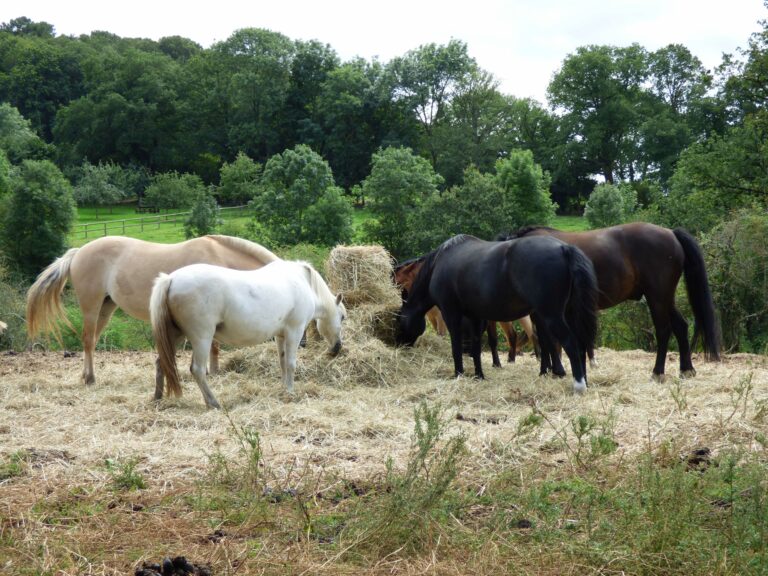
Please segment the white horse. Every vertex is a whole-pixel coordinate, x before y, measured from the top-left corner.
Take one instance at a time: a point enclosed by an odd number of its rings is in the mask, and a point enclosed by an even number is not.
[[[283,381],[288,392],[292,394],[297,352],[304,329],[311,320],[315,320],[318,330],[331,346],[330,354],[337,355],[342,345],[341,330],[346,311],[340,296],[334,296],[318,272],[309,263],[277,260],[257,270],[241,271],[204,264],[186,266],[168,274],[160,274],[155,281],[150,298],[150,313],[153,335],[169,393],[181,394],[175,356],[176,344],[186,337],[192,347],[191,371],[203,395],[207,408],[221,408],[207,385],[206,372],[209,351],[214,340],[236,346],[256,345],[274,337],[277,342]]]

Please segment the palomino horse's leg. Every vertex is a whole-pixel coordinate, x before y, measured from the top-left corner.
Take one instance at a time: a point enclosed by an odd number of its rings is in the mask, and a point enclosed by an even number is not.
[[[219,409],[220,405],[211,391],[208,386],[206,376],[208,361],[208,357],[212,342],[212,338],[196,342],[192,342],[192,361],[190,369],[203,395],[206,406],[210,408],[215,408]]]
[[[517,334],[513,326],[512,322],[499,322],[501,328],[508,346],[508,362],[515,362],[517,350]]]
[[[281,371],[281,375],[284,381],[286,370],[285,361],[286,363],[285,343],[285,339],[283,335],[274,336],[278,351],[280,367]]]
[[[220,347],[218,342],[215,339],[211,345],[209,365],[210,363],[210,369],[209,374],[213,375],[217,374],[219,370],[219,357]]]
[[[117,306],[111,299],[107,298],[101,300],[97,306],[85,305],[83,303],[88,301],[78,296],[81,303],[81,307],[83,315],[83,325],[82,338],[84,357],[84,367],[82,378],[86,385],[90,385],[95,383],[95,375],[93,363],[93,358],[96,345],[101,334],[109,321]]]
[[[281,355],[281,367],[283,374],[283,380],[287,393],[294,394],[294,379],[297,360],[297,354],[301,337],[303,331],[300,329],[297,331],[286,330],[285,334],[282,339],[283,343]]]

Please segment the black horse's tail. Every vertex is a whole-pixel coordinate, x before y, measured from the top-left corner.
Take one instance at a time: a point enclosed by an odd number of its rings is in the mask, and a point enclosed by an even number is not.
[[[597,301],[598,291],[596,278],[592,262],[579,248],[567,244],[563,249],[571,274],[571,295],[566,309],[567,321],[577,338],[581,349],[585,352],[594,348],[597,332]]]
[[[684,273],[689,301],[694,314],[695,324],[695,331],[702,335],[704,353],[707,360],[720,360],[720,334],[717,323],[714,305],[710,290],[702,251],[693,236],[681,228],[675,228],[673,233],[682,247],[685,255],[684,266]]]

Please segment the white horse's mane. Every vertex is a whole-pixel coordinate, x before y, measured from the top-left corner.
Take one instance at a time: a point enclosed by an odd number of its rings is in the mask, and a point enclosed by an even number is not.
[[[295,263],[301,265],[308,271],[310,286],[321,302],[322,307],[330,311],[334,309],[336,304],[334,295],[323,278],[309,262],[303,261],[295,261]]]

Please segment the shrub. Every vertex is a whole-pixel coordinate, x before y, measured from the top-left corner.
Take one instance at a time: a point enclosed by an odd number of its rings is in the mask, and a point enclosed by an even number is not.
[[[713,298],[720,312],[723,344],[726,349],[763,353],[768,351],[768,265],[768,216],[761,209],[753,210],[745,209],[735,213],[731,218],[714,227],[712,231],[704,236],[701,243],[705,256]]]
[[[634,212],[637,206],[637,194],[630,184],[624,183],[616,185],[604,183],[595,187],[585,206],[584,215],[591,228],[602,228],[620,224],[627,221]]]

